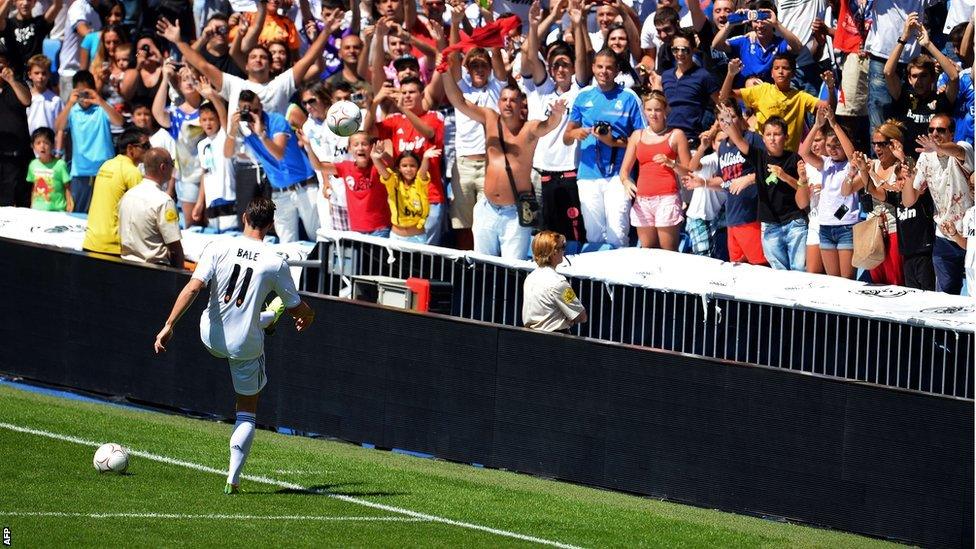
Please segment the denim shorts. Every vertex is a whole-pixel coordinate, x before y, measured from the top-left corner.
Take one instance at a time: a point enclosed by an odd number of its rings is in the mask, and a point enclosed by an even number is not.
[[[820,248],[830,250],[834,249],[853,250],[854,246],[853,241],[853,225],[821,225],[819,230],[820,236]]]

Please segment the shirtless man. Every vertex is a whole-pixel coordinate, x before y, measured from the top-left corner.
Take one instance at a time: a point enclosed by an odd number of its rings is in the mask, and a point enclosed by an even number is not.
[[[539,139],[557,127],[566,110],[566,102],[561,100],[553,103],[548,118],[543,121],[527,121],[522,115],[525,99],[520,89],[509,85],[502,90],[498,103],[499,113],[490,108],[473,105],[464,98],[456,82],[451,78],[443,78],[444,86],[448,98],[455,108],[485,127],[487,158],[483,198],[478,201],[474,210],[474,248],[476,252],[513,259],[525,259],[528,255],[532,236],[530,227],[519,226],[516,203],[506,166],[506,160],[500,137],[504,142],[516,189],[520,192],[532,192],[531,175],[533,156]],[[456,55],[450,63],[458,63]]]

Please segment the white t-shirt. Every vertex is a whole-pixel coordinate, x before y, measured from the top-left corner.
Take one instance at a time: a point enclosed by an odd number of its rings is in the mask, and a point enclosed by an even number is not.
[[[809,186],[809,209],[808,218],[811,222],[811,230],[815,225],[819,228],[819,208],[822,180],[821,172],[809,164],[804,163],[807,177],[807,181]]]
[[[576,169],[576,154],[577,146],[575,141],[570,145],[563,144],[562,137],[568,122],[568,113],[580,89],[574,78],[569,90],[561,95],[557,92],[554,81],[547,74],[547,80],[537,87],[531,78],[523,78],[522,85],[527,95],[528,115],[528,120],[546,120],[549,115],[549,109],[556,100],[561,99],[565,101],[567,109],[557,128],[540,138],[535,151],[533,162],[533,167],[540,170],[551,171],[570,171]]]
[[[950,219],[955,221],[957,231],[962,232],[962,219],[967,210],[974,205],[974,197],[967,181],[974,168],[974,153],[972,144],[965,141],[957,142],[965,151],[965,161],[962,165],[956,160],[948,156],[940,156],[934,152],[925,152],[920,154],[916,167],[916,174],[913,186],[918,190],[928,187],[935,206],[936,236],[945,238],[940,228],[943,220]]]
[[[524,294],[522,312],[523,323],[527,328],[543,331],[555,331],[567,329],[572,326],[572,320],[585,310],[581,302],[565,278],[550,267],[542,267],[536,269],[527,276],[524,285]]]
[[[57,117],[63,109],[63,103],[60,97],[49,89],[40,94],[32,93],[31,100],[31,104],[27,107],[28,127],[30,133],[41,127],[47,127],[53,129]]]
[[[169,264],[169,253],[166,245],[181,240],[177,210],[173,199],[161,190],[157,182],[144,178],[143,181],[125,193],[119,203],[119,229],[121,245],[121,258],[129,260],[160,264]]]
[[[472,155],[486,154],[485,133],[483,125],[473,120],[459,110],[456,110],[456,133],[455,148],[457,157]],[[497,111],[497,106],[501,91],[505,84],[497,80],[492,73],[485,87],[481,88],[474,88],[467,78],[463,78],[457,83],[465,99],[472,104],[481,107],[490,108]]]
[[[921,22],[925,23],[924,16],[925,8],[942,0],[874,0],[874,24],[869,29],[864,48],[867,52],[883,59],[887,59],[901,35],[908,14],[914,12],[919,13]],[[898,62],[907,63],[919,54],[919,46],[916,37],[909,39]]]
[[[976,295],[976,206],[972,206],[966,212],[962,221],[962,231],[961,233],[966,240],[966,253],[964,262],[965,266],[968,292],[971,297]]]
[[[77,26],[82,23],[86,23],[92,32],[101,30],[101,19],[88,0],[74,0],[67,9],[67,16],[63,42],[59,58],[60,62],[58,71],[61,76],[70,79],[80,68],[79,50],[83,37],[77,33]]]
[[[947,36],[953,28],[958,24],[968,22],[976,8],[976,2],[973,0],[949,0],[948,7],[948,11],[943,31]]]
[[[859,220],[859,206],[856,192],[844,197],[841,193],[841,188],[850,170],[849,161],[835,162],[829,157],[822,157],[824,167],[821,171],[822,183],[819,206],[819,221],[821,225],[830,226],[853,225]],[[842,206],[846,206],[847,211],[840,219],[834,215]]]
[[[716,218],[728,197],[727,190],[711,188],[707,186],[693,189],[686,213],[687,217],[710,221]],[[700,168],[693,174],[700,177],[706,181],[720,174],[718,155],[713,152],[703,157],[700,161]]]
[[[792,0],[779,2],[778,17],[783,26],[797,36],[801,44],[809,46],[813,36],[813,23],[815,19],[824,20],[827,4],[826,0]],[[814,60],[808,47],[804,47],[797,54],[797,67],[803,67],[812,64]],[[825,24],[829,24],[828,20]]]
[[[220,129],[213,137],[205,137],[197,145],[197,153],[203,172],[203,181],[207,207],[212,206],[215,200],[221,199],[227,202],[233,202],[236,198],[236,188],[234,171],[232,161],[224,156],[224,147],[227,137],[224,130]]]
[[[267,296],[273,291],[281,298],[287,308],[297,307],[301,301],[286,262],[262,241],[244,237],[215,240],[204,249],[192,277],[210,285],[208,306],[201,316],[200,327],[201,341],[217,357],[244,360],[256,359],[264,353],[264,332],[259,323],[260,314]]]
[[[651,12],[644,21],[640,33],[641,48],[645,50],[651,48],[660,48],[663,43],[659,38],[653,20],[656,12]],[[679,14],[679,26],[682,28],[689,28],[693,26],[693,21],[692,16],[686,5],[682,2]]]
[[[285,117],[290,99],[296,91],[293,70],[289,68],[266,84],[261,84],[225,73],[223,74],[220,94],[228,103],[228,111],[229,115],[237,112],[240,92],[244,90],[249,90],[254,92],[260,100],[264,111],[277,113]]]
[[[598,52],[602,50],[605,44],[605,38],[601,29],[594,32],[589,32],[591,46],[593,52]]]
[[[303,126],[303,131],[319,161],[335,163],[350,159],[348,148],[349,137],[342,137],[337,135],[329,129],[325,121],[317,121],[312,117],[308,117]],[[338,206],[346,206],[345,186],[340,179],[330,175],[332,193],[329,198],[330,202]],[[321,172],[315,171],[321,183],[323,177]]]

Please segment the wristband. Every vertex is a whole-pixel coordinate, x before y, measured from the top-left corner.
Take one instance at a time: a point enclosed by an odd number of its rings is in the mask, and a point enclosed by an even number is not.
[[[899,37],[896,42],[904,46],[905,45],[907,45],[907,40],[905,40]]]
[[[723,180],[722,185],[721,183],[721,188],[726,190],[730,189],[731,185],[731,181],[727,180]]]
[[[64,150],[60,149],[54,149],[52,152],[52,156],[56,157],[57,158],[62,158],[64,153]]]

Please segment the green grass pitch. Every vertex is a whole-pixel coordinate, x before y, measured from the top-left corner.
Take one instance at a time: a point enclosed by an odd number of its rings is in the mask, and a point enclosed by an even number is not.
[[[856,547],[883,545],[881,541],[835,532],[680,505],[516,474],[367,449],[346,443],[285,436],[265,431],[257,432],[242,484],[245,493],[231,497],[222,494],[231,425],[58,398],[0,386],[0,527],[9,529],[11,547],[201,547],[224,546],[277,547],[500,547],[557,544],[582,547]],[[99,474],[91,467],[95,443],[117,442],[133,450],[128,475]]]

